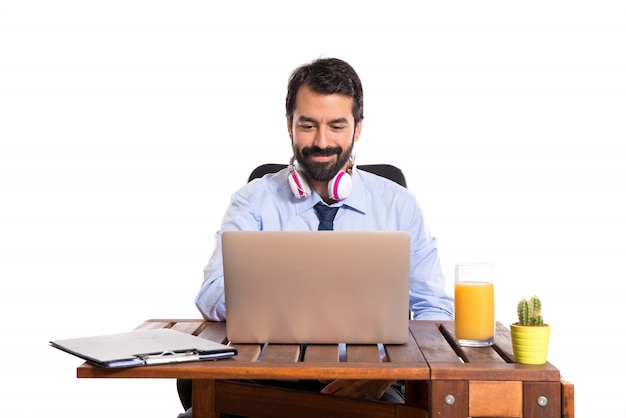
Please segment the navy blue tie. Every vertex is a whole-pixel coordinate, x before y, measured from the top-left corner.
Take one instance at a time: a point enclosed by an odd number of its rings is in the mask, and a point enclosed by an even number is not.
[[[331,207],[324,205],[321,201],[314,206],[314,208],[320,221],[318,228],[318,230],[333,230],[333,221],[339,207]]]

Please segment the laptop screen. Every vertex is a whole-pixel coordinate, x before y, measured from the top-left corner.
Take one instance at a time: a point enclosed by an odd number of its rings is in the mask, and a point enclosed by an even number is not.
[[[321,231],[227,231],[222,234],[227,337],[230,341],[242,343],[397,343],[405,343],[408,336],[409,298],[410,238],[407,232]]]

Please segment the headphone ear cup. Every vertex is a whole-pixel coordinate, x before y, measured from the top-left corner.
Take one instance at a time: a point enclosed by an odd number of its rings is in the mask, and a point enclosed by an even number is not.
[[[311,194],[311,189],[307,181],[295,170],[289,172],[288,181],[292,192],[296,197],[300,199],[304,199],[308,198]]]
[[[344,171],[339,171],[335,177],[328,183],[328,193],[331,198],[336,201],[339,201],[347,198],[351,191],[352,187],[352,180],[350,175]]]

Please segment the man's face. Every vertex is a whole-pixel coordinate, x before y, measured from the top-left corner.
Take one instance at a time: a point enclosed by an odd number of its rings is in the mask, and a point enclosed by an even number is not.
[[[288,128],[294,154],[299,164],[313,181],[327,182],[332,179],[339,170],[347,168],[354,142],[358,140],[361,128],[361,121],[355,126],[352,110],[353,99],[339,94],[325,95],[313,92],[305,85],[298,89],[292,124]]]

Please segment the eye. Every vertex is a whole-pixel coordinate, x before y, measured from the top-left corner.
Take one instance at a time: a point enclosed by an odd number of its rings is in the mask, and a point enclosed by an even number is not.
[[[341,125],[337,124],[333,125],[331,125],[331,129],[335,131],[340,131],[344,129],[345,129],[346,126],[342,124]]]

